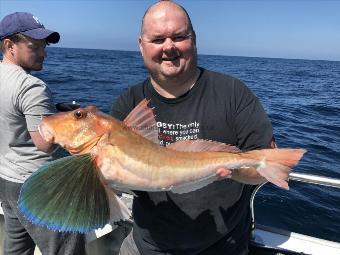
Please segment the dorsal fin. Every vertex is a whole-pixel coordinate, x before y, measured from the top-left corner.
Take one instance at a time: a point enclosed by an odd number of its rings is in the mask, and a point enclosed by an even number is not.
[[[124,119],[124,124],[129,127],[135,132],[140,135],[153,142],[159,144],[157,127],[155,117],[153,110],[153,109],[148,106],[150,100],[144,99],[129,113],[129,115]]]
[[[241,150],[234,146],[229,145],[219,142],[207,140],[197,139],[199,140],[181,140],[171,144],[167,146],[167,148],[179,151],[188,152],[192,152],[211,151],[221,151],[233,153],[237,153],[241,152]]]

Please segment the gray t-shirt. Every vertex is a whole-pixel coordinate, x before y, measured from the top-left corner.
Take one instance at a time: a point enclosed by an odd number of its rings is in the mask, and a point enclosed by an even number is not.
[[[52,159],[50,155],[38,150],[34,144],[28,131],[37,131],[43,115],[49,115],[55,113],[56,111],[52,98],[52,94],[44,82],[28,73],[18,65],[6,64],[0,62],[0,177],[9,181],[20,183],[25,181],[35,170],[45,162]]]

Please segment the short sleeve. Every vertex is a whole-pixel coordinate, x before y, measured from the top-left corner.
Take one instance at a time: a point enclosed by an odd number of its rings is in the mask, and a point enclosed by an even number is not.
[[[111,111],[111,115],[117,119],[123,121],[126,117],[134,108],[137,104],[145,98],[144,90],[144,86],[147,81],[146,79],[143,83],[140,83],[131,87],[120,96],[119,96],[117,100],[112,106]]]
[[[131,94],[131,89],[129,89],[126,91],[121,95],[118,98],[113,104],[111,110],[111,115],[115,118],[119,120],[123,121],[133,108],[134,107],[133,103],[132,92]]]
[[[19,110],[25,117],[28,131],[38,131],[38,126],[42,120],[42,116],[49,115],[56,113],[56,109],[52,98],[52,94],[46,85],[42,82],[37,82],[30,84],[26,84],[23,88],[19,93],[17,100],[17,105]]]
[[[273,132],[271,123],[261,104],[259,100],[243,83],[239,81],[236,85],[237,85],[235,96],[235,127],[238,144],[238,147],[243,150],[247,150],[264,148],[268,148],[273,138]]]

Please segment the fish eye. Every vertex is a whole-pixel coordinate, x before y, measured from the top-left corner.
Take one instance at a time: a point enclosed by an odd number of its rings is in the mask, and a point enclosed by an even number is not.
[[[85,112],[80,111],[82,110],[78,110],[74,112],[74,116],[76,119],[80,119],[86,116]]]

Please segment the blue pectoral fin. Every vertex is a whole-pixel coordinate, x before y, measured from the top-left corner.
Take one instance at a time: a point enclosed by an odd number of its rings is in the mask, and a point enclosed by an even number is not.
[[[59,159],[49,163],[43,166],[26,180],[21,189],[18,204],[20,210],[28,220],[35,224],[39,224],[56,231],[86,233],[92,230],[103,227],[109,221],[110,213],[108,199],[105,188],[100,179],[92,158],[88,153],[83,155],[71,156]]]

